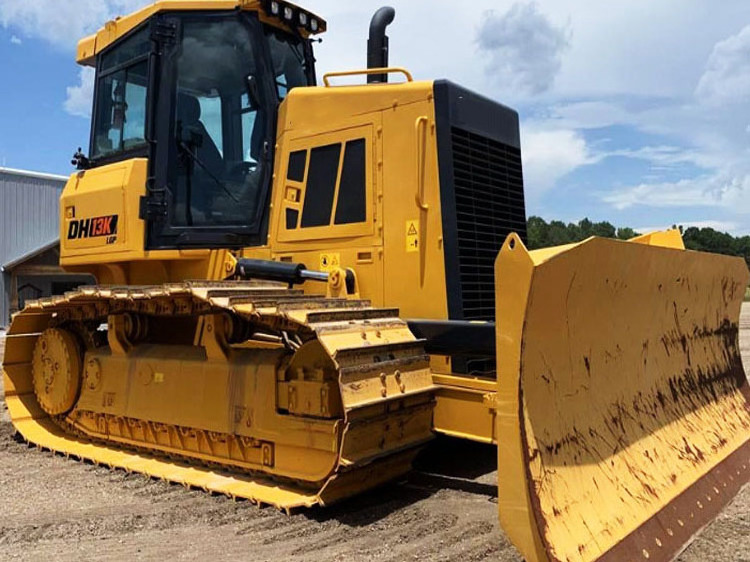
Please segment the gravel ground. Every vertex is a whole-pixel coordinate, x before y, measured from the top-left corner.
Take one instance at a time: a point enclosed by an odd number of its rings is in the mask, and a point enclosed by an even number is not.
[[[440,438],[419,457],[416,468],[406,479],[331,508],[309,510],[288,517],[270,508],[260,509],[247,502],[237,502],[139,476],[72,461],[28,447],[16,440],[3,403],[0,413],[0,488],[3,502],[0,511],[0,560],[156,560],[289,560],[319,562],[323,560],[497,560],[505,562],[521,560],[498,526],[495,447]],[[704,530],[678,559],[684,562],[750,560],[750,488],[746,487],[709,527]],[[744,306],[741,324],[741,344],[747,372],[750,365],[750,306]],[[0,331],[0,358],[3,345]]]

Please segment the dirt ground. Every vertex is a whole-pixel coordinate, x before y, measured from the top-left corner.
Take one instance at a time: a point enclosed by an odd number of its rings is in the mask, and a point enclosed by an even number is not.
[[[485,560],[515,561],[521,559],[502,532],[497,521],[496,448],[440,438],[419,457],[415,471],[403,480],[331,508],[304,511],[290,517],[269,508],[260,509],[247,502],[237,502],[134,475],[84,464],[30,448],[16,440],[3,403],[0,415],[0,560],[156,560],[289,560],[318,562],[332,560],[362,561],[369,560]],[[746,487],[712,524],[702,532],[678,559],[684,562],[750,560],[750,488]],[[744,306],[741,322],[741,343],[746,371],[750,371],[750,306]],[[2,336],[0,332],[0,354],[2,358]]]

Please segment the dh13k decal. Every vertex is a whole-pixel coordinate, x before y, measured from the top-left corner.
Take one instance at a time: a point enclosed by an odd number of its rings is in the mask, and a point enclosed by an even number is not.
[[[105,216],[75,220],[70,221],[68,229],[67,238],[71,240],[98,237],[114,237],[117,233],[118,215]]]

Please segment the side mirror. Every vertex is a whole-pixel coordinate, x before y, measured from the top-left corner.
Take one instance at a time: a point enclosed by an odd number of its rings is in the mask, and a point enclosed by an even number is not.
[[[75,153],[72,158],[71,163],[78,170],[85,170],[90,168],[90,161],[82,151],[82,147],[78,147],[77,151]]]
[[[251,108],[255,109],[260,106],[260,98],[258,82],[254,75],[248,75],[246,78],[246,84],[247,92]]]

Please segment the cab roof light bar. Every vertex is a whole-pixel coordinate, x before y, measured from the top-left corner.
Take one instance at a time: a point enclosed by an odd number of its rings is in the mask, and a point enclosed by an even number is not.
[[[264,10],[267,16],[275,18],[281,21],[290,27],[294,27],[304,29],[312,34],[321,33],[326,30],[326,22],[315,15],[298,7],[280,0],[264,0],[262,4]]]

